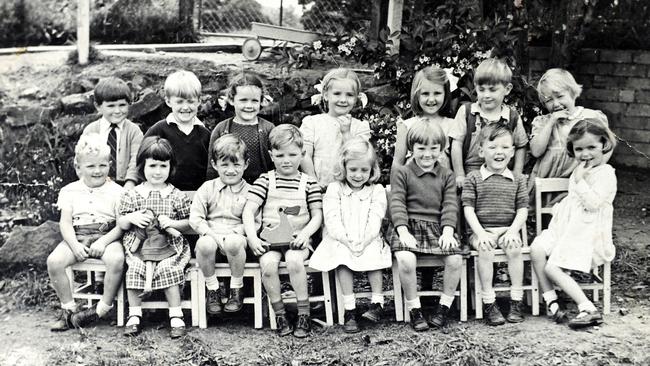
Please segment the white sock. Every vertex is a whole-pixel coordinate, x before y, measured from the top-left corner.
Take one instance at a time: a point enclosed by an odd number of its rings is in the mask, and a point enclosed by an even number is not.
[[[73,300],[67,303],[61,303],[61,308],[65,310],[69,310],[73,312],[75,312],[77,309],[77,305],[75,301]]]
[[[237,277],[231,276],[230,286],[231,290],[233,288],[243,288],[243,276],[241,277]]]
[[[108,312],[110,312],[113,306],[105,304],[104,302],[100,300],[97,304],[96,311],[97,315],[101,318],[105,316]]]
[[[493,289],[488,292],[489,291],[482,291],[482,295],[483,301],[484,303],[489,304],[494,303],[496,299],[496,295]]]
[[[581,312],[593,312],[597,311],[597,309],[594,304],[590,301],[587,301],[580,304],[578,304],[578,310]]]
[[[383,293],[372,293],[371,296],[371,303],[375,303],[379,304],[383,307],[385,299]]]
[[[550,304],[554,301],[558,301],[558,297],[554,289],[549,291],[545,292],[542,295],[542,296],[548,308],[548,315],[554,315],[559,309],[559,305],[556,303]]]
[[[133,307],[129,307],[129,317],[126,326],[132,326],[130,325],[140,324],[140,318],[142,315],[142,308],[139,306],[135,306]]]
[[[205,278],[206,288],[209,290],[217,290],[219,287],[219,281],[215,273],[214,275]]]
[[[439,303],[441,306],[445,306],[449,308],[451,308],[451,304],[452,305],[455,298],[454,296],[447,295],[443,293],[440,297]]]
[[[354,310],[356,307],[356,298],[354,294],[350,295],[343,295],[342,298],[343,296],[344,309],[347,310]]]
[[[523,294],[524,292],[522,288],[520,287],[511,287],[510,294],[511,300],[516,301],[522,301],[523,299]]]
[[[421,308],[420,298],[419,297],[415,297],[417,298],[411,300],[405,299],[405,304],[407,311],[409,311],[416,308]]]
[[[170,323],[171,327],[178,327],[185,326],[185,324],[182,318],[183,317],[183,313],[181,308],[180,306],[178,307],[170,307],[169,310]]]

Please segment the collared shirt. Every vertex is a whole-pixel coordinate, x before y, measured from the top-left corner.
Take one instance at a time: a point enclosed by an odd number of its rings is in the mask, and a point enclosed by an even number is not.
[[[192,120],[191,124],[183,123],[179,123],[174,116],[172,112],[166,117],[166,121],[169,125],[174,124],[176,124],[181,132],[182,132],[187,135],[189,135],[192,131],[194,127],[198,125],[199,126],[204,127],[204,125],[195,115]]]
[[[513,181],[515,180],[514,176],[511,170],[507,168],[505,168],[505,170],[500,173],[493,172],[487,169],[487,167],[484,163],[480,168],[479,170],[481,175],[482,180],[484,181],[493,175],[500,175]]]
[[[112,123],[107,120],[103,117],[99,121],[99,133],[101,138],[106,141],[108,140],[108,136],[111,128]],[[116,146],[118,152],[120,148],[120,141],[125,119],[116,124]]]
[[[246,198],[248,194],[249,184],[242,179],[238,184],[232,185],[227,185],[219,178],[205,182],[195,193],[191,207],[189,224],[199,235],[204,235],[211,230],[221,234],[236,233],[244,236],[242,216],[244,206],[246,202]]]
[[[86,185],[80,179],[67,185],[62,188],[58,196],[57,205],[60,210],[67,210],[71,212],[73,226],[110,222],[115,221],[118,215],[118,207],[121,195],[125,191],[121,186],[108,179],[101,187],[91,188]]]

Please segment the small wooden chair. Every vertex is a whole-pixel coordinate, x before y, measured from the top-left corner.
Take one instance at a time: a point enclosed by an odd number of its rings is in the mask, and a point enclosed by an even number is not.
[[[548,199],[544,202],[544,194],[563,192],[568,191],[569,182],[569,178],[535,178],[535,197],[536,219],[536,232],[538,236],[542,230],[542,214],[552,215],[552,211],[553,207],[548,206]],[[598,278],[600,270],[602,266],[602,282],[594,281],[590,283],[578,283],[583,290],[592,290],[594,303],[599,300],[599,291],[603,291],[603,312],[609,315],[611,306],[611,263],[607,262],[597,268],[593,269],[592,273]]]

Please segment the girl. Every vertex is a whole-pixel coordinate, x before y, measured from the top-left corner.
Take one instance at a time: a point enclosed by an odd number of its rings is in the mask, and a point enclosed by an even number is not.
[[[607,117],[600,111],[576,106],[575,102],[581,93],[582,88],[568,71],[557,68],[548,70],[541,78],[537,88],[540,100],[549,113],[535,118],[532,123],[531,139],[529,143],[531,153],[537,160],[531,173],[528,182],[529,191],[533,191],[535,178],[569,177],[578,164],[576,160],[570,156],[566,148],[568,134],[572,127],[580,120],[587,118],[599,120],[606,126],[608,122]],[[604,157],[606,163],[611,156],[611,150]]]
[[[424,68],[416,73],[413,79],[411,91],[411,106],[414,116],[397,124],[397,133],[395,147],[395,153],[393,159],[393,166],[401,166],[405,164],[407,156],[406,135],[409,129],[415,121],[420,120],[439,125],[442,129],[447,137],[454,120],[443,115],[447,113],[451,96],[450,89],[450,83],[445,71],[436,66],[432,65]],[[451,169],[448,151],[447,149],[443,154],[440,154],[439,162],[445,167]]]
[[[354,136],[359,136],[366,140],[370,139],[370,130],[368,122],[355,119],[349,114],[359,99],[361,86],[358,76],[351,70],[341,68],[328,71],[322,82],[322,107],[325,112],[314,116],[308,116],[304,118],[300,129],[303,135],[306,153],[301,165],[302,170],[307,174],[316,177],[323,190],[330,183],[334,181],[334,167],[338,164],[339,155],[331,153],[339,150],[344,142]]]
[[[406,136],[407,148],[412,154],[412,158],[406,165],[396,167],[391,177],[391,191],[390,208],[392,223],[387,239],[395,254],[404,291],[406,308],[410,311],[411,325],[415,331],[427,330],[430,326],[441,327],[446,324],[450,307],[454,299],[454,294],[460,279],[462,260],[460,247],[455,235],[458,210],[455,179],[453,173],[437,161],[446,144],[447,138],[439,125],[418,120],[409,129]],[[416,267],[416,257],[423,254],[443,255],[445,266],[443,280],[443,290],[436,313],[426,321],[423,316],[417,290]]]
[[[182,232],[189,228],[190,202],[186,195],[168,182],[174,171],[176,161],[172,147],[168,141],[160,137],[153,136],[144,139],[138,153],[136,160],[139,174],[145,181],[123,195],[120,203],[118,224],[122,230],[129,231],[124,234],[123,243],[125,249],[127,266],[126,279],[127,294],[129,302],[129,317],[123,333],[128,336],[137,335],[141,330],[141,322],[142,312],[140,295],[145,287],[146,269],[145,260],[152,260],[149,256],[144,256],[142,250],[145,246],[139,246],[140,250],[131,251],[138,239],[133,227],[145,228],[157,218],[161,230],[173,229]],[[166,235],[167,245],[158,251],[162,252],[171,249],[170,253],[157,263],[153,271],[152,282],[152,290],[163,289],[168,303],[172,339],[185,335],[185,325],[181,308],[180,290],[185,281],[184,270],[191,257],[189,244],[183,236]],[[153,211],[153,215],[146,211]]]
[[[552,283],[556,284],[576,302],[580,313],[568,324],[573,328],[600,324],[603,320],[601,315],[576,282],[566,271],[575,270],[589,273],[591,268],[612,260],[616,254],[612,239],[613,201],[618,187],[614,169],[606,163],[606,156],[610,155],[616,143],[613,133],[598,119],[585,119],[576,123],[569,132],[566,146],[569,156],[575,159],[576,167],[569,179],[568,195],[553,208],[553,216],[548,229],[544,230],[533,242],[531,249],[532,262],[550,315],[558,322],[562,321],[564,313],[557,302],[557,297]]]
[[[323,240],[311,257],[310,266],[320,271],[329,271],[336,268],[343,296],[345,311],[344,331],[354,334],[360,330],[357,324],[355,297],[353,290],[353,272],[367,272],[372,294],[370,309],[361,316],[373,322],[379,321],[383,312],[382,269],[391,267],[392,261],[390,251],[380,235],[380,228],[387,206],[385,190],[381,185],[375,184],[380,175],[377,156],[371,144],[358,136],[347,141],[342,148],[338,166],[335,170],[335,181],[329,184],[323,202],[323,210],[325,225]]]

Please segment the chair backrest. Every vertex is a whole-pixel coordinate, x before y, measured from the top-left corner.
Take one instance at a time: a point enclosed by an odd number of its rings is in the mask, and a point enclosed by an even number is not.
[[[568,191],[569,182],[569,178],[535,178],[535,202],[536,224],[536,234],[539,235],[542,230],[542,214],[552,214],[552,206],[548,206],[548,199],[545,205],[543,201],[543,193],[564,192]]]

